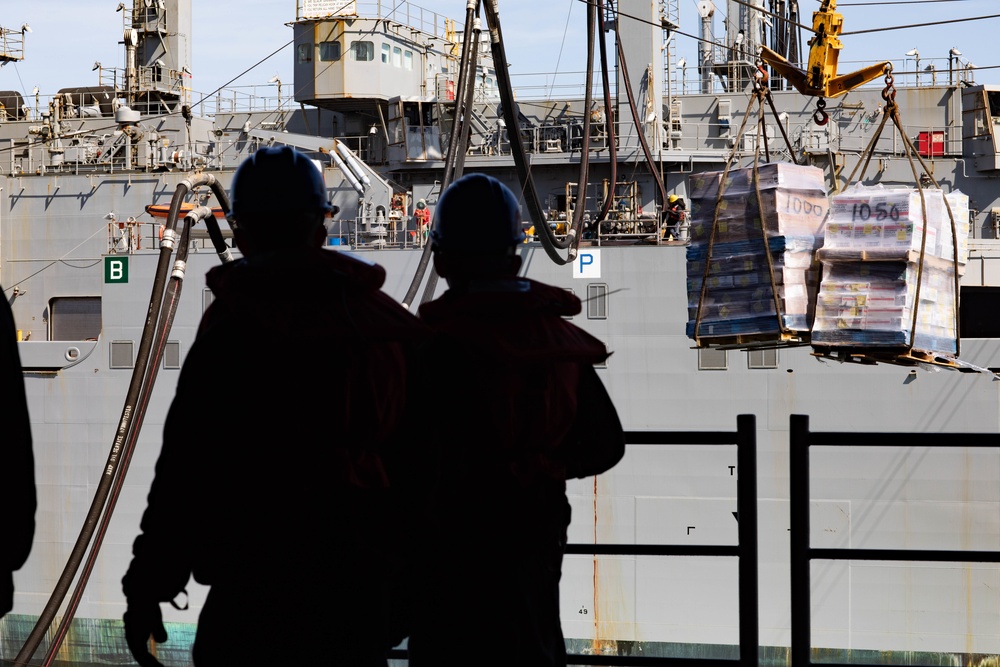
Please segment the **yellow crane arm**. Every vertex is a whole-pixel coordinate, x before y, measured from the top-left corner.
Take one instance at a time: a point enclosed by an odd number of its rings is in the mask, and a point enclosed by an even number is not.
[[[844,47],[839,37],[843,29],[843,15],[835,11],[837,0],[824,0],[819,10],[813,13],[813,36],[808,43],[810,47],[808,67],[804,72],[779,54],[765,47],[761,48],[760,57],[804,95],[834,98],[877,78],[885,72],[889,63],[885,62],[875,64],[849,74],[837,75],[839,52]]]

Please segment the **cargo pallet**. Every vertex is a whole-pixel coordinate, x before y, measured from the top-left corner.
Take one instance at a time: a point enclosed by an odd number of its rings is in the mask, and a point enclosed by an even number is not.
[[[784,333],[768,333],[738,334],[728,336],[702,337],[699,343],[694,349],[718,349],[722,350],[741,349],[746,350],[769,349],[798,347],[811,345],[809,332]]]
[[[885,363],[906,366],[917,366],[923,364],[946,368],[963,372],[982,372],[986,370],[961,362],[956,358],[945,354],[902,347],[886,347],[882,348],[866,347],[838,347],[818,346],[814,345],[812,355],[819,358],[841,362],[874,365],[878,363]]]

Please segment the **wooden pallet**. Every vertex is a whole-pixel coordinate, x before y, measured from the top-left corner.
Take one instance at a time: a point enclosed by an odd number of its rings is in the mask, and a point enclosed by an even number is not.
[[[700,345],[696,345],[694,349],[710,349],[729,350],[733,349],[754,350],[799,347],[810,345],[810,337],[808,332],[799,332],[795,333],[775,333],[741,334],[722,336],[701,337]]]
[[[982,372],[986,371],[944,353],[939,353],[902,347],[831,347],[814,345],[812,355],[819,358],[841,362],[874,365],[879,363],[913,367],[921,365],[927,365],[965,372]]]

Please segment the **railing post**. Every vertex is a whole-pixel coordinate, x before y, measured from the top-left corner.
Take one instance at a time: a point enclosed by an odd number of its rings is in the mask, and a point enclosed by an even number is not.
[[[809,502],[809,421],[808,415],[791,415],[790,422],[789,455],[790,477],[789,481],[790,549],[791,627],[791,650],[792,664],[796,667],[806,667],[811,664],[811,590],[809,548],[810,531]]]
[[[757,476],[756,420],[753,414],[737,415],[737,506],[739,554],[738,563],[739,591],[740,665],[756,667],[759,663],[759,600]]]

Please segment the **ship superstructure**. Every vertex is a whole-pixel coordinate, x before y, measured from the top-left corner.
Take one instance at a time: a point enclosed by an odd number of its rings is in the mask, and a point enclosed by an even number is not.
[[[527,276],[572,290],[585,301],[576,322],[608,344],[613,354],[600,373],[629,431],[715,430],[734,427],[740,413],[757,417],[761,646],[777,665],[790,640],[788,513],[790,415],[806,413],[815,429],[843,431],[1000,432],[1000,328],[994,315],[1000,294],[1000,87],[977,85],[961,61],[931,84],[898,74],[895,98],[911,136],[943,189],[969,195],[970,258],[961,286],[961,360],[985,372],[963,373],[916,366],[838,364],[813,358],[810,347],[697,348],[684,331],[689,312],[685,234],[673,242],[662,237],[663,195],[645,162],[641,138],[648,144],[665,193],[691,200],[690,174],[721,169],[734,149],[745,166],[757,147],[757,134],[738,132],[758,70],[757,47],[766,46],[803,68],[799,2],[729,3],[724,31],[713,20],[722,3],[702,0],[684,16],[688,31],[710,39],[695,63],[680,63],[674,46],[682,12],[676,0],[620,0],[607,6],[604,19],[623,46],[611,59],[611,104],[603,98],[518,96],[516,123],[507,121],[486,21],[472,35],[477,53],[471,106],[458,99],[463,24],[410,3],[299,2],[292,30],[295,81],[275,101],[222,92],[207,98],[191,90],[191,0],[122,2],[124,69],[97,67],[97,83],[29,99],[17,91],[0,92],[6,115],[0,125],[0,279],[17,321],[33,430],[40,504],[36,542],[27,565],[16,574],[15,611],[0,621],[0,659],[12,661],[32,631],[67,561],[108,456],[140,345],[168,204],[192,174],[209,175],[226,189],[237,164],[262,145],[289,144],[307,152],[321,165],[337,215],[329,224],[330,252],[353,251],[387,268],[386,292],[403,301],[419,269],[425,240],[414,215],[419,201],[433,209],[440,192],[456,114],[473,128],[463,151],[465,171],[489,172],[523,192],[510,141],[521,138],[545,217],[528,222],[563,233],[580,206],[586,210],[578,257],[564,266],[551,262],[536,233],[522,251]],[[972,564],[849,563],[815,566],[812,643],[842,663],[862,654],[894,665],[930,660],[959,664],[1000,652],[1000,567]],[[1000,456],[995,449],[936,453],[907,449],[813,460],[813,544],[1000,550]],[[688,558],[573,555],[566,558],[562,599],[564,632],[576,651],[655,655],[727,655],[738,642],[736,566]],[[611,474],[571,485],[571,543],[729,543],[735,541],[735,451],[689,447],[669,449],[634,447]],[[81,665],[119,664],[130,659],[119,627],[124,605],[120,587],[159,449],[160,432],[178,372],[211,295],[202,277],[219,260],[203,226],[196,226],[190,244],[184,290],[122,496],[58,660]],[[885,111],[882,80],[827,101],[828,123],[817,126],[815,101],[773,77],[769,84],[778,116],[766,120],[771,158],[821,167],[829,193],[840,192]],[[191,583],[189,611],[164,610],[172,639],[159,650],[168,664],[185,664],[204,590]],[[901,145],[887,132],[875,146],[868,184],[915,185]],[[25,30],[5,31],[2,59],[23,56]],[[211,187],[192,187],[188,203],[219,206]],[[444,288],[421,283],[413,307]],[[580,185],[580,161],[586,145],[590,178]],[[641,122],[631,119],[626,75]],[[295,331],[267,345],[295,345]],[[778,123],[791,139],[784,149]],[[484,627],[484,646],[496,638]]]

